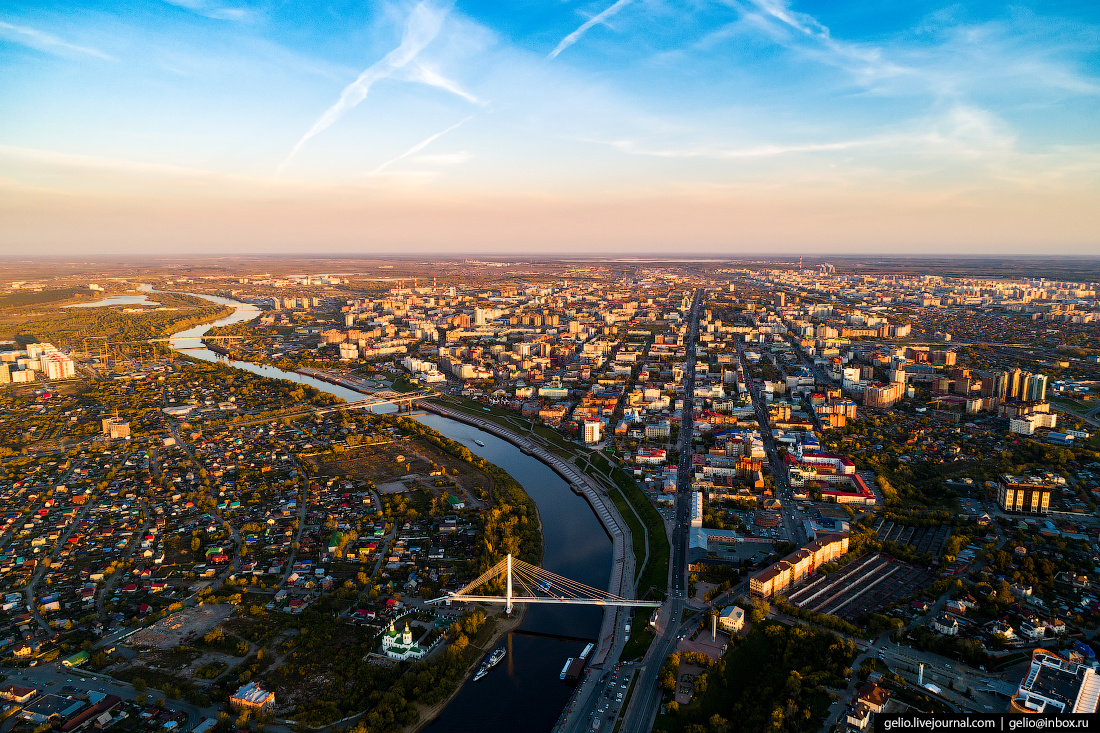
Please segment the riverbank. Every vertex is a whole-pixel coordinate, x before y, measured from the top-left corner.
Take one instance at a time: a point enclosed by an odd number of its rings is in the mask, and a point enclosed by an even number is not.
[[[571,689],[559,681],[562,660],[578,654],[586,641],[595,641],[607,614],[604,608],[542,604],[525,609],[520,633],[508,633],[502,626],[499,631],[508,641],[508,661],[505,674],[491,674],[476,684],[462,684],[448,704],[423,710],[422,733],[478,733],[493,729],[508,729],[516,719],[524,719],[532,730],[550,730],[569,701]],[[435,414],[426,414],[418,420],[512,475],[535,504],[529,519],[537,521],[543,531],[543,567],[595,588],[603,587],[611,574],[613,542],[609,542],[604,519],[594,512],[590,498],[569,485],[573,482],[532,451],[522,451],[515,442],[477,429],[466,422]],[[314,387],[354,403],[363,403],[363,396],[388,397],[389,391],[378,394],[377,384],[356,384],[362,391],[302,374],[247,362],[229,361],[231,367]],[[211,326],[203,326],[175,335],[173,346],[200,360],[217,361],[219,356],[202,346],[201,338]],[[259,313],[256,307],[218,298],[219,303],[238,307],[236,313],[221,323],[249,320]],[[572,461],[573,451],[555,450],[566,461]],[[379,411],[395,411],[387,405],[378,405]]]
[[[417,710],[419,715],[418,722],[403,729],[403,733],[416,733],[434,721],[461,691],[464,686],[469,682],[480,665],[482,658],[477,658],[469,667],[462,679],[445,699],[431,706],[417,704]],[[517,606],[514,615],[498,626],[490,637],[480,649],[487,654],[495,649],[500,639],[519,628],[523,621],[527,610],[526,606]]]
[[[573,489],[587,500],[613,543],[612,568],[607,591],[613,595],[628,598],[634,597],[635,558],[630,548],[630,531],[614,503],[602,488],[594,484],[590,478],[564,459],[526,438],[503,427],[495,422],[425,400],[418,403],[420,408],[476,427],[511,443],[527,454],[547,465],[567,481]],[[590,667],[598,667],[608,662],[617,661],[625,644],[625,626],[631,616],[620,607],[607,606],[605,612],[597,647],[591,658]]]

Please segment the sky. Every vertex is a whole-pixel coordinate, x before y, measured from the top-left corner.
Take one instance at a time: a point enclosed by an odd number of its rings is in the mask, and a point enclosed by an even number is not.
[[[344,3],[211,0],[67,2],[0,2],[0,254],[171,254],[248,253],[707,255],[851,253],[902,254],[1100,254],[1100,2],[1053,0],[1041,3],[730,0],[479,0]]]

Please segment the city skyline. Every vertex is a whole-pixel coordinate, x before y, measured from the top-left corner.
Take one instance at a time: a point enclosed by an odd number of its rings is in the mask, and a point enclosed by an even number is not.
[[[626,255],[766,253],[775,248],[821,253],[1092,254],[1098,247],[1098,10],[1085,3],[1004,8],[990,3],[919,4],[902,10],[768,0],[694,4],[632,0],[499,8],[487,3],[398,3],[330,9],[184,0],[116,9],[97,5],[11,4],[0,16],[0,67],[8,89],[0,102],[0,184],[4,250],[60,255],[284,252],[482,254],[528,253]]]

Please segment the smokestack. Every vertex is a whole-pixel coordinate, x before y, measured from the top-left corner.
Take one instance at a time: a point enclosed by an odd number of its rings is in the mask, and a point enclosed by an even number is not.
[[[713,613],[711,614],[712,626],[712,643],[716,641],[716,627],[717,615]]]

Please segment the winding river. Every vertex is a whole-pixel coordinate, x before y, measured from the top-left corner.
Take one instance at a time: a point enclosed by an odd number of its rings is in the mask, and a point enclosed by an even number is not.
[[[577,655],[588,641],[596,641],[603,614],[600,608],[540,604],[529,608],[520,628],[506,637],[508,657],[480,681],[467,683],[434,721],[423,729],[432,733],[497,730],[549,731],[573,692],[558,677],[566,658]],[[524,488],[539,507],[544,539],[544,568],[594,587],[605,588],[611,571],[612,549],[610,541],[587,502],[572,492],[569,487],[552,469],[500,438],[460,422],[430,414],[417,419],[509,472]],[[203,346],[201,338],[210,328],[251,320],[262,313],[256,306],[221,297],[193,294],[209,301],[234,308],[233,315],[174,334],[170,345],[194,358],[209,361],[226,360]],[[228,360],[230,365],[264,376],[284,379],[308,385],[350,401],[362,400],[363,394],[302,375],[244,361]],[[148,285],[141,289],[155,293]]]

